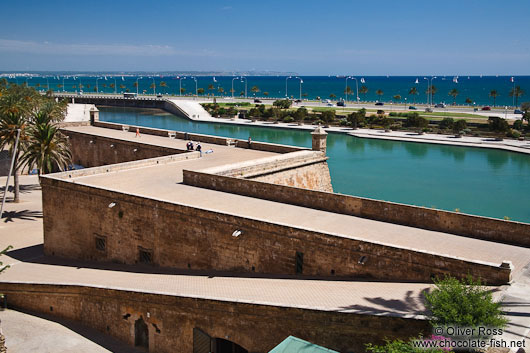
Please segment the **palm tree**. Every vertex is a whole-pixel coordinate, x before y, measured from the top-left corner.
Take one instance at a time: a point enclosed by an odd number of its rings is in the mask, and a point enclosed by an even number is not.
[[[220,95],[223,95],[224,92],[224,88],[222,87],[220,87],[219,86],[218,91]]]
[[[366,95],[368,93],[368,89],[367,87],[363,85],[359,90],[359,93],[363,95]]]
[[[203,95],[205,91],[204,88],[198,88],[197,92],[199,93],[197,94]]]
[[[64,86],[62,84],[58,84],[56,85],[58,89],[60,89]]]
[[[453,105],[456,105],[456,98],[459,94],[459,91],[455,88],[453,88],[449,93],[449,95],[453,97]]]
[[[489,96],[493,98],[493,105],[495,108],[496,104],[496,99],[499,95],[497,90],[491,90],[489,94]]]
[[[27,130],[28,141],[26,145],[24,153],[21,158],[21,164],[28,164],[29,169],[37,168],[39,175],[52,172],[57,167],[61,171],[66,169],[70,163],[72,158],[66,137],[60,132],[57,124],[53,122],[53,118],[45,111],[38,111],[31,120],[31,124]]]
[[[413,104],[415,104],[415,99],[416,97],[419,93],[416,87],[411,87],[408,93],[408,94],[413,96]]]
[[[155,93],[156,85],[153,81],[149,87],[151,89],[153,89],[153,95]]]
[[[397,94],[398,95],[394,95],[393,98],[394,102],[402,100],[401,99],[401,95]]]
[[[331,99],[337,98],[336,97],[336,95],[332,93],[329,95],[330,100]]]
[[[123,92],[123,88],[124,90],[126,86],[124,84],[120,84],[119,87]]]
[[[254,86],[251,88],[251,92],[255,93],[254,94],[254,95],[259,92],[260,92],[260,90],[258,86]]]
[[[167,88],[167,83],[165,81],[161,81],[159,85],[161,87]]]
[[[431,85],[426,91],[427,94],[430,95],[431,99],[431,103],[434,99],[434,96],[437,92],[437,87],[431,84]]]
[[[467,97],[465,101],[466,104],[472,104],[473,100],[472,102],[471,98]]]
[[[213,91],[215,88],[213,84],[209,84],[208,87],[208,89],[209,91]]]
[[[346,86],[345,90],[344,91],[344,92],[346,96],[347,98],[347,96],[352,94],[353,92],[350,86]]]
[[[110,83],[109,86],[109,87],[113,89],[115,86],[115,84],[114,83]]]
[[[269,92],[263,92],[263,94],[266,98],[269,94]]]
[[[378,99],[379,101],[384,93],[381,89],[377,89],[379,90],[376,90],[376,95],[380,96],[379,97]]]
[[[524,95],[525,93],[525,92],[520,86],[516,86],[510,91],[510,95],[511,97],[515,97],[515,106],[518,106],[518,98]]]
[[[136,90],[138,88],[139,84],[137,81],[133,83],[133,86]]]

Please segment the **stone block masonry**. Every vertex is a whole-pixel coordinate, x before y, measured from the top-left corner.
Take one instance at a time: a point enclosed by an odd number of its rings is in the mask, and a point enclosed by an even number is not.
[[[344,311],[327,311],[242,303],[209,299],[193,298],[90,287],[38,284],[0,283],[0,290],[5,293],[10,307],[50,314],[77,321],[113,336],[131,345],[135,346],[135,323],[141,319],[147,325],[148,347],[149,352],[166,353],[193,353],[193,330],[199,329],[213,338],[227,339],[241,346],[250,352],[267,353],[290,334],[340,352],[364,352],[366,343],[380,343],[384,337],[390,339],[416,336],[421,332],[429,334],[429,325],[427,321],[410,318],[355,314],[349,313],[346,307]]]
[[[368,278],[380,280],[429,282],[433,276],[449,274],[460,277],[469,273],[493,285],[504,284],[510,281],[511,269],[492,264],[475,262],[331,234],[322,233],[178,204],[84,185],[79,180],[72,182],[48,176],[41,178],[43,198],[44,230],[44,249],[46,255],[94,261],[118,262],[127,264],[148,263],[162,267],[285,275],[355,278]]]
[[[123,139],[123,140],[68,130],[62,130],[69,140],[73,163],[85,167],[92,167],[146,159],[177,154],[186,153],[186,151],[180,149],[160,146],[138,142],[131,141]]]

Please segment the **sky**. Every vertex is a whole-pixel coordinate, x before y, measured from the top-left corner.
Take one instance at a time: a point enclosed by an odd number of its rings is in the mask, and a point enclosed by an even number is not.
[[[530,75],[530,0],[469,0],[421,1],[405,0],[339,1],[287,0],[247,1],[113,0],[70,1],[52,0],[42,1],[0,0],[3,15],[0,30],[0,71],[246,71],[250,70],[292,72],[305,75]]]

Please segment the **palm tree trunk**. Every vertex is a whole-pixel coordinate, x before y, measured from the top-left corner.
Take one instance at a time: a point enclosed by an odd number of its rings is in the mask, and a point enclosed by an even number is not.
[[[14,164],[15,166],[13,175],[14,181],[14,202],[19,204],[20,200],[20,191],[19,178],[19,174],[18,159],[18,152],[16,157],[15,155]]]

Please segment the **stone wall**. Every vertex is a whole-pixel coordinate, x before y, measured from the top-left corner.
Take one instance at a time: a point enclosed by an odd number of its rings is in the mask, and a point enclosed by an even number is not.
[[[328,192],[333,192],[330,174],[327,162],[320,162],[320,163],[299,167],[252,178],[252,180],[263,182],[300,188]]]
[[[45,313],[72,320],[76,320],[134,346],[134,323],[141,317],[148,324],[149,351],[160,353],[188,353],[193,351],[193,329],[198,328],[212,337],[224,338],[236,343],[251,352],[267,353],[290,334],[319,345],[342,352],[364,352],[365,343],[380,343],[384,337],[405,339],[422,333],[429,334],[428,321],[410,318],[354,314],[332,311],[323,311],[212,300],[88,287],[73,286],[1,283],[0,290],[7,295],[7,300],[10,307]]]
[[[251,180],[236,178],[229,175],[216,175],[206,170],[201,172],[184,170],[184,182],[189,185],[290,204],[387,222],[449,233],[481,239],[527,247],[530,247],[530,224],[471,215],[402,204],[326,192],[273,184],[275,178]]]
[[[125,162],[145,159],[182,153],[186,153],[187,151],[175,148],[164,147],[150,144],[100,136],[68,130],[61,130],[69,139],[73,163],[86,167],[91,167]]]
[[[308,150],[307,148],[255,141],[249,145],[248,140],[243,140],[217,136],[200,134],[169,130],[144,127],[140,126],[127,125],[100,121],[96,121],[93,125],[98,127],[122,130],[124,126],[128,128],[132,131],[139,129],[141,134],[145,134],[168,137],[170,133],[174,133],[176,138],[180,139],[197,141],[201,142],[222,145],[232,145],[239,148],[249,148],[257,150],[278,153],[287,153]]]
[[[510,282],[511,270],[498,265],[475,262],[350,238],[235,216],[84,185],[77,181],[73,183],[50,175],[41,177],[44,221],[44,250],[47,255],[86,260],[105,261],[132,264],[144,261],[146,253],[153,265],[166,267],[238,272],[253,272],[267,274],[354,278],[368,278],[381,280],[429,282],[433,276],[448,274],[458,277],[470,274],[494,285]],[[297,270],[297,254],[303,254],[303,269]],[[242,231],[238,238],[232,235],[237,230]],[[104,247],[97,248],[98,241],[104,241]],[[359,261],[364,256],[365,261]]]

